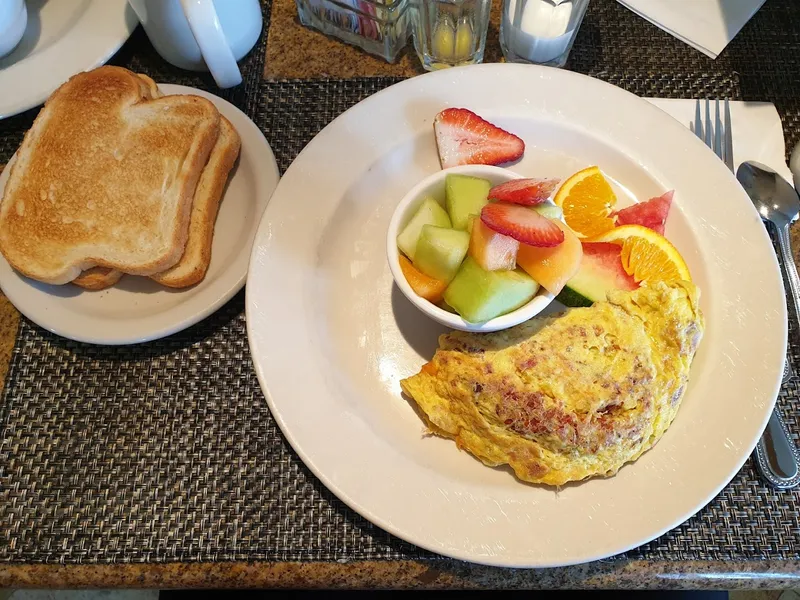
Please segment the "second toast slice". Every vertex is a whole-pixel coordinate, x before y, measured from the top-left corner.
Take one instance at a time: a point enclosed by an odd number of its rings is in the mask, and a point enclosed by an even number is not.
[[[199,180],[196,190],[191,212],[189,234],[184,254],[176,265],[164,271],[150,276],[154,280],[169,287],[180,288],[194,285],[204,278],[211,260],[211,251],[215,225],[219,207],[229,174],[235,163],[240,151],[241,142],[238,133],[234,127],[225,117],[221,116],[219,137]]]

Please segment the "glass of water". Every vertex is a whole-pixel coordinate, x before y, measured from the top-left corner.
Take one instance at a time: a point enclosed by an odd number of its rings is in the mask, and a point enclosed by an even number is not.
[[[429,71],[447,67],[479,63],[483,61],[491,4],[491,0],[414,0],[412,33],[415,49],[425,69]]]
[[[540,64],[557,67],[564,67],[590,0],[503,0],[500,40],[503,53],[508,61]]]

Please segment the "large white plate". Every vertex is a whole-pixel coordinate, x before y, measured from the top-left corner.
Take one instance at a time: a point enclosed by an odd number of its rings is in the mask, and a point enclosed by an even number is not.
[[[785,352],[786,320],[782,282],[766,232],[748,199],[726,167],[682,125],[648,102],[597,80],[557,69],[505,64],[451,69],[407,80],[365,100],[335,120],[308,145],[285,174],[262,219],[251,259],[246,305],[250,345],[259,380],[278,424],[303,461],[345,503],[384,529],[419,546],[460,559],[505,566],[557,566],[603,558],[645,543],[684,521],[713,498],[741,467],[763,430],[777,394]],[[398,380],[415,372],[432,356],[441,328],[410,305],[393,285],[384,250],[386,228],[397,200],[421,178],[439,169],[431,119],[446,106],[465,106],[522,137],[528,145],[524,159],[512,169],[527,176],[563,176],[594,162],[619,183],[618,188],[643,200],[673,187],[677,192],[666,232],[685,257],[701,292],[708,328],[694,364],[684,402],[674,424],[655,448],[614,476],[553,489],[519,483],[507,470],[487,468],[447,440],[423,436],[423,424],[399,390]]]
[[[219,209],[213,241],[211,263],[203,281],[191,287],[177,290],[167,288],[143,277],[126,276],[112,288],[97,292],[85,291],[72,285],[55,286],[40,283],[19,275],[0,255],[0,287],[17,309],[40,326],[68,338],[96,344],[128,344],[152,340],[177,332],[201,320],[219,308],[243,287],[246,279],[251,248],[260,217],[279,181],[279,171],[270,147],[259,129],[243,112],[223,99],[203,91],[188,87],[161,83],[158,88],[165,94],[196,94],[213,101],[221,113],[231,121],[241,137],[240,157],[231,175]],[[9,171],[8,166],[0,178],[0,191],[5,185]]]
[[[138,21],[127,0],[27,0],[28,24],[23,38],[13,52],[0,59],[0,118],[8,117],[43,103],[56,88],[74,74],[104,64],[130,36]]]

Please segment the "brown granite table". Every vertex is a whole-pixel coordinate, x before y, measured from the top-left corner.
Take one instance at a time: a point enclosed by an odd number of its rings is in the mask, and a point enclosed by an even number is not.
[[[719,589],[797,587],[800,583],[800,556],[787,560],[664,560],[614,559],[573,567],[544,570],[502,569],[468,564],[448,559],[306,562],[187,561],[150,563],[50,564],[39,562],[0,562],[0,587],[48,587],[67,588],[88,587],[171,588],[194,587],[217,588],[252,587],[315,588],[331,587],[370,588],[709,588]],[[331,79],[413,76],[422,72],[416,57],[408,50],[394,66],[300,26],[292,0],[274,0],[271,7],[266,3],[267,40],[259,46],[264,81],[325,81]],[[636,77],[630,78],[622,67],[619,72],[595,71],[589,49],[603,42],[591,21],[582,31],[570,66],[630,88],[636,88]],[[21,317],[5,297],[0,297],[0,382],[5,380]],[[747,89],[746,77],[735,62],[741,49],[734,45],[719,58],[719,64],[735,63],[733,84],[739,96],[760,99],[758,90]],[[137,68],[137,53],[149,53],[149,61],[155,56],[140,30],[114,61]],[[486,60],[502,60],[497,41],[498,1],[495,1]],[[796,119],[800,96],[799,90],[793,97],[774,98],[784,119]],[[800,52],[800,40],[796,37],[776,41],[784,51]],[[683,48],[683,60],[695,60],[700,70],[710,62]],[[672,39],[652,27],[651,36],[663,42]],[[794,228],[795,253],[800,247],[800,229]],[[622,66],[630,58],[623,51],[617,58]],[[19,122],[30,124],[35,110]],[[705,85],[698,78],[697,91],[702,94]],[[652,73],[644,73],[641,78],[659,79]],[[787,149],[796,140],[787,136]],[[602,46],[613,53],[613,44]]]

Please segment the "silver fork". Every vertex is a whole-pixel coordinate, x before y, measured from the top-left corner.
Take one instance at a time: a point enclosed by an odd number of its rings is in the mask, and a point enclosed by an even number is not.
[[[729,101],[725,98],[724,105],[724,125],[721,119],[719,99],[715,100],[715,118],[713,126],[711,120],[710,101],[705,99],[705,124],[701,117],[700,100],[696,102],[694,129],[695,134],[707,144],[732,172],[734,171],[731,122]]]
[[[797,486],[800,475],[798,468],[797,452],[788,429],[777,407],[775,407],[765,430],[756,447],[755,455],[757,467],[766,481],[778,489],[787,489]],[[720,100],[715,100],[715,119],[712,125],[710,103],[706,98],[705,103],[705,121],[701,117],[700,100],[696,102],[694,133],[734,172],[732,131],[729,102],[726,98],[724,105],[724,121],[720,118]],[[783,384],[790,379],[791,373],[787,357],[784,363]]]
[[[700,100],[696,101],[694,132],[726,165],[733,173],[735,168],[733,158],[732,127],[730,112],[730,107],[728,99],[724,99],[724,117],[721,118],[719,99],[715,100],[715,117],[712,125],[710,101],[705,99],[705,122],[701,116],[701,105]],[[792,375],[788,359],[784,363],[782,382],[787,383]]]

